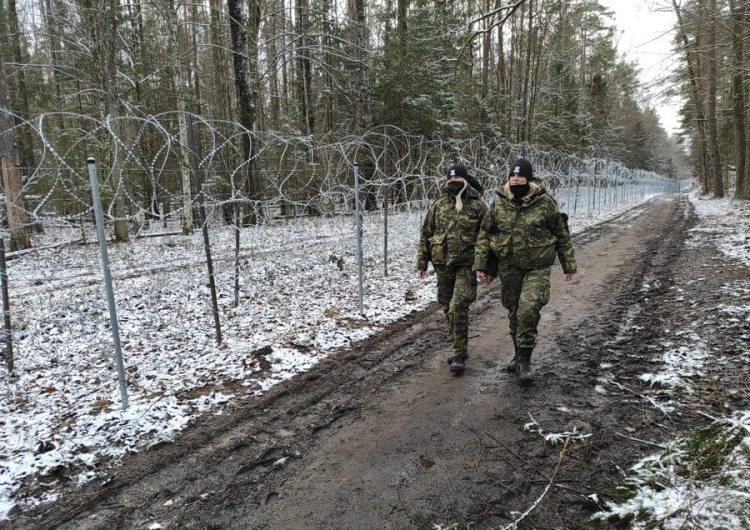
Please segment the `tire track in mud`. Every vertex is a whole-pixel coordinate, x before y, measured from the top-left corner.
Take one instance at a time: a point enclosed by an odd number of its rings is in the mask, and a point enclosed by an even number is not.
[[[669,207],[657,207],[653,219],[638,236],[642,239],[642,246],[631,273],[618,285],[614,283],[607,295],[610,301],[606,310],[580,322],[558,337],[556,343],[562,362],[554,363],[551,369],[564,373],[563,364],[568,364],[572,375],[563,376],[560,394],[572,394],[581,405],[576,419],[559,427],[576,427],[582,432],[594,434],[591,443],[575,448],[567,455],[568,465],[577,469],[575,483],[588,485],[587,489],[576,489],[576,495],[564,494],[559,500],[541,508],[529,521],[539,524],[572,528],[628,528],[627,523],[594,525],[587,517],[602,507],[584,497],[592,492],[609,501],[624,477],[624,473],[633,463],[654,450],[653,445],[628,440],[617,433],[627,433],[644,440],[672,439],[680,428],[687,428],[695,418],[686,418],[679,424],[657,410],[658,402],[639,394],[643,386],[637,377],[646,371],[643,364],[652,357],[651,346],[663,329],[662,323],[669,318],[671,291],[675,283],[676,269],[685,259],[685,243],[697,219],[686,195],[679,195]],[[607,226],[608,231],[623,222],[629,230],[630,219],[620,219]],[[540,423],[555,424],[553,415],[542,414]]]
[[[327,358],[308,372],[287,383],[278,385],[262,396],[233,404],[230,418],[202,417],[174,443],[165,443],[149,451],[130,456],[127,466],[112,471],[107,478],[97,480],[101,485],[70,492],[65,505],[50,505],[26,516],[15,518],[10,523],[0,523],[0,528],[132,528],[124,515],[137,506],[120,496],[129,497],[128,488],[138,489],[139,482],[148,479],[160,482],[159,474],[177,462],[188,460],[177,479],[190,491],[189,484],[203,481],[207,475],[250,475],[250,483],[260,482],[258,477],[273,475],[273,463],[286,457],[295,458],[295,445],[303,445],[342,418],[354,415],[363,400],[368,400],[371,387],[380,388],[409,368],[419,368],[424,359],[413,356],[413,352],[429,350],[448,340],[441,326],[443,317],[435,303],[425,311],[409,316],[351,350]],[[221,487],[206,491],[198,487],[194,494],[188,494],[188,503],[209,500],[221,494]],[[89,510],[103,506],[102,516],[82,521],[76,519]],[[160,490],[140,501],[139,506],[149,501],[157,502],[166,494]],[[253,497],[263,499],[266,495],[259,491]],[[221,469],[229,461],[229,470]]]
[[[553,298],[543,317],[540,344],[534,358],[538,380],[530,387],[521,389],[503,367],[510,342],[496,284],[482,291],[472,310],[471,355],[466,375],[459,379],[446,373],[444,357],[449,350],[443,315],[435,304],[400,321],[351,350],[336,353],[309,371],[257,398],[236,403],[225,417],[202,417],[177,440],[129,457],[125,464],[94,483],[65,493],[63,501],[18,514],[0,529],[138,529],[158,521],[164,529],[431,528],[435,524],[457,524],[459,528],[493,528],[513,521],[513,511],[529,508],[551,478],[559,453],[522,429],[530,415],[548,432],[575,427],[595,435],[596,443],[571,448],[557,478],[558,484],[528,520],[529,527],[588,528],[583,522],[592,507],[582,499],[603,481],[616,479],[633,449],[618,455],[619,443],[610,430],[642,412],[636,405],[619,407],[616,394],[599,395],[594,391],[603,357],[634,310],[649,311],[648,300],[664,291],[641,289],[644,281],[659,282],[662,290],[670,286],[669,262],[682,252],[686,232],[693,222],[686,196],[668,196],[641,206],[611,222],[600,225],[574,238],[581,273],[576,286],[563,286],[560,277],[553,278]]]
[[[659,232],[657,237],[644,239],[637,267],[627,281],[619,286],[619,292],[613,293],[614,302],[606,315],[599,315],[598,320],[589,321],[558,341],[560,348],[566,352],[580,351],[583,345],[590,353],[588,364],[592,366],[598,365],[600,361],[599,350],[606,347],[616,340],[624,324],[634,318],[642,310],[643,304],[668,292],[673,283],[673,274],[670,267],[684,250],[687,233],[695,224],[695,218],[690,204],[686,196],[680,195],[677,200],[674,212],[668,211],[662,214],[675,221],[666,233]],[[607,224],[606,230],[626,229],[632,216],[624,219],[622,216]],[[646,283],[652,284],[647,292],[642,289]],[[591,334],[594,329],[597,333]]]

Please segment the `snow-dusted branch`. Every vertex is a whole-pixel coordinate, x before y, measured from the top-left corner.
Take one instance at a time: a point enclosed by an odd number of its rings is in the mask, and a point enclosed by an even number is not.
[[[539,506],[553,485],[561,464],[572,440],[572,437],[566,438],[560,451],[557,463],[547,485],[541,495],[536,499],[532,505],[511,523],[502,527],[502,530],[514,530],[518,528],[518,524],[521,522],[532,512]]]

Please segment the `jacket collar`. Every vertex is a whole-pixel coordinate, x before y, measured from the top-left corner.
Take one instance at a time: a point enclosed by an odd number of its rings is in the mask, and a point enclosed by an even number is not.
[[[528,194],[522,198],[521,203],[522,206],[526,206],[534,202],[546,192],[546,185],[541,181],[535,180],[529,182],[530,189]],[[507,200],[511,201],[515,199],[510,189],[510,183],[507,182],[500,187],[496,189],[496,193]]]

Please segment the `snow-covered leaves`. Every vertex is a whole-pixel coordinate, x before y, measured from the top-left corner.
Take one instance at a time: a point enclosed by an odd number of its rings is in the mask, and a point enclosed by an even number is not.
[[[593,518],[603,520],[612,518],[629,519],[633,528],[686,529],[706,530],[732,528],[747,528],[750,524],[750,431],[750,411],[735,411],[727,418],[713,418],[711,425],[668,443],[663,451],[646,457],[634,465],[622,491],[625,500],[610,504]],[[641,375],[640,379],[664,396],[676,401],[684,394],[696,394],[703,385],[731,385],[721,374],[735,363],[746,364],[750,359],[747,347],[750,334],[750,282],[733,280],[721,287],[721,303],[707,304],[705,300],[689,300],[680,286],[673,287],[675,303],[684,304],[692,321],[683,329],[663,330],[664,341],[654,348],[658,361],[655,371]],[[743,267],[750,265],[750,245],[745,234],[750,233],[750,219],[743,205],[732,205],[730,200],[702,201],[693,194],[691,198],[701,221],[691,232],[688,247],[707,246],[718,247],[725,259],[735,260]],[[720,351],[711,345],[710,333],[722,333],[724,348]],[[691,281],[704,282],[706,277],[698,277]],[[709,269],[713,264],[707,263],[702,266]]]
[[[194,417],[207,411],[219,414],[239,395],[256,395],[314,365],[337,348],[347,347],[434,300],[434,283],[417,280],[413,265],[422,211],[390,216],[389,277],[383,276],[383,226],[379,214],[366,216],[364,249],[364,315],[359,315],[354,233],[349,219],[301,219],[283,224],[253,227],[243,231],[240,258],[240,306],[233,307],[233,232],[230,226],[211,230],[224,344],[216,346],[201,236],[149,238],[111,247],[110,256],[130,406],[122,411],[106,302],[95,246],[46,249],[9,262],[16,378],[0,371],[0,520],[17,503],[38,502],[66,482],[86,483],[127,453],[172,440]],[[28,499],[12,498],[23,482],[32,494]]]
[[[719,420],[687,437],[669,443],[663,452],[645,458],[632,467],[632,473],[623,487],[629,497],[626,501],[613,505],[595,515],[595,519],[605,520],[614,517],[631,519],[633,523],[642,523],[667,530],[686,528],[696,529],[745,528],[750,524],[750,477],[747,472],[750,454],[750,412],[738,412],[730,418]]]
[[[531,421],[524,425],[524,431],[534,432],[544,438],[545,442],[553,446],[562,445],[567,441],[583,443],[590,438],[593,434],[583,434],[578,432],[578,428],[574,426],[570,431],[551,433],[544,432],[535,419],[529,414]]]

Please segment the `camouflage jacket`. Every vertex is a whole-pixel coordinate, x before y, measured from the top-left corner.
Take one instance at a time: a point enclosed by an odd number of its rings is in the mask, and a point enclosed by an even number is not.
[[[508,183],[496,190],[497,196],[484,219],[477,242],[473,270],[480,270],[497,277],[497,267],[516,267],[530,269],[552,266],[557,255],[565,273],[576,272],[577,268],[570,234],[568,229],[565,215],[561,213],[555,199],[547,193],[545,184],[540,181],[532,181],[529,193],[519,201],[514,200]]]
[[[483,203],[474,189],[470,188],[462,195],[463,201],[463,208],[461,212],[456,212],[456,197],[445,189],[443,195],[432,203],[424,220],[421,231],[417,256],[417,270],[427,270],[429,261],[436,265],[461,266],[471,266],[474,259],[474,250],[477,237],[481,224],[488,207]]]

